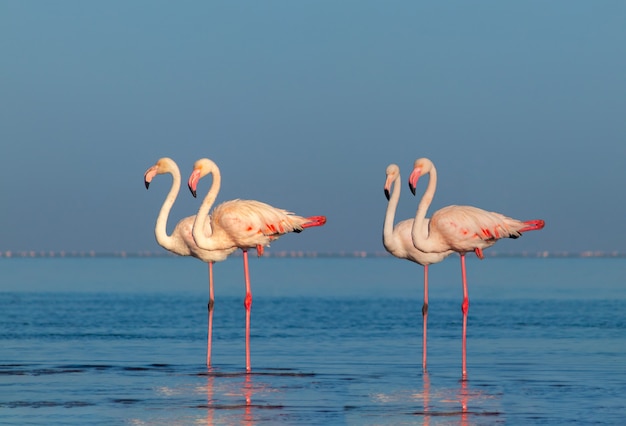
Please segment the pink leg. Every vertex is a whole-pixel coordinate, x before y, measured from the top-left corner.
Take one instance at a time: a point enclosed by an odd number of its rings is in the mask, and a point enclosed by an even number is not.
[[[208,314],[208,326],[207,349],[207,358],[206,362],[208,367],[212,366],[211,365],[211,359],[212,337],[212,329],[214,301],[213,271],[213,266],[214,262],[209,262],[209,291]]]
[[[246,294],[244,302],[244,306],[246,310],[246,372],[251,372],[250,349],[250,319],[252,300],[251,288],[250,284],[248,262],[248,255],[247,250],[243,250],[244,267],[244,271],[246,288]]]
[[[469,303],[467,282],[466,273],[465,259],[465,255],[463,252],[461,255],[462,278],[463,284],[463,301],[462,305],[463,319],[462,344],[462,380],[467,380],[466,355],[466,345],[467,323],[467,316],[469,308]]]
[[[424,303],[422,308],[423,320],[423,358],[422,356],[423,371],[426,372],[427,360],[427,327],[428,305],[428,265],[424,265]]]

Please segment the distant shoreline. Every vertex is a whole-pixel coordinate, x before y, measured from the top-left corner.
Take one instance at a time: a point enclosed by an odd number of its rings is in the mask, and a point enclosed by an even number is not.
[[[128,251],[105,252],[89,251],[66,251],[6,250],[0,252],[0,258],[77,258],[152,258],[177,257],[177,255],[164,251],[155,252],[145,251],[132,252]],[[484,252],[485,257],[513,258],[517,257],[526,258],[626,258],[626,253],[614,251],[610,252],[598,251],[568,252],[554,252],[544,251],[532,252],[528,251],[520,252],[500,252],[493,250]],[[361,251],[318,252],[312,251],[278,251],[266,250],[263,257],[278,258],[379,258],[392,257],[389,253],[382,251],[373,252]],[[241,251],[237,251],[231,256],[241,257]]]

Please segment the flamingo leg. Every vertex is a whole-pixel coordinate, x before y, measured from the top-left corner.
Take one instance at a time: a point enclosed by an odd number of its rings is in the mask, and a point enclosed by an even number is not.
[[[248,255],[247,250],[243,250],[244,270],[246,289],[246,295],[244,301],[244,305],[246,312],[246,355],[246,372],[251,372],[250,349],[250,319],[252,300],[251,288],[250,283],[248,261]]]
[[[211,360],[212,338],[212,329],[213,315],[214,303],[213,266],[214,262],[208,262],[209,266],[209,291],[208,314],[208,324],[207,347],[207,360],[206,358],[207,367],[211,367]]]
[[[424,301],[422,309],[423,319],[423,358],[422,356],[423,371],[426,372],[427,360],[427,328],[428,306],[428,265],[424,265]]]
[[[462,278],[463,284],[463,301],[462,305],[463,319],[462,344],[462,380],[467,380],[466,352],[467,316],[469,309],[469,302],[466,272],[465,257],[465,253],[461,253],[460,257],[461,259]]]

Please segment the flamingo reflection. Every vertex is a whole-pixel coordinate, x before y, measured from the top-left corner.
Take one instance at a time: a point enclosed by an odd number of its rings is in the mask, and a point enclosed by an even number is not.
[[[272,390],[267,384],[254,382],[254,374],[246,373],[224,373],[210,370],[206,374],[206,387],[205,391],[206,403],[202,405],[206,410],[205,416],[200,422],[207,425],[220,424],[235,424],[251,426],[255,424],[254,408],[277,408],[281,406],[261,405],[254,403],[255,395],[259,395]]]
[[[243,424],[250,425],[254,424],[253,420],[252,411],[252,398],[253,392],[252,375],[247,373],[244,377],[244,383],[242,387],[242,392],[245,399],[245,406],[243,420]]]
[[[423,373],[422,388],[412,395],[413,399],[419,401],[422,409],[415,412],[414,414],[422,417],[422,421],[424,425],[430,425],[432,418],[445,417],[449,419],[448,424],[453,424],[462,426],[466,426],[474,423],[471,418],[474,416],[498,416],[500,413],[496,410],[492,411],[487,409],[485,406],[488,400],[493,400],[495,396],[487,394],[480,390],[471,389],[467,380],[460,380],[460,387],[456,389],[432,389],[431,380],[428,373]],[[476,406],[472,409],[469,407]]]

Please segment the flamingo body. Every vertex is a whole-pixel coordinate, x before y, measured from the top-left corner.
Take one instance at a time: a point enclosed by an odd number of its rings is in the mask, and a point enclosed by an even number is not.
[[[389,202],[387,207],[383,229],[383,244],[386,250],[395,257],[408,260],[424,266],[440,262],[446,257],[454,251],[448,250],[444,252],[425,252],[415,247],[412,240],[412,230],[415,219],[407,219],[399,222],[394,226],[393,224],[400,195],[400,173],[397,165],[391,163],[386,170],[385,194]],[[425,218],[424,226],[428,227],[429,220]]]
[[[544,220],[536,220],[522,221],[508,217],[499,213],[487,211],[473,206],[463,206],[453,205],[445,207],[432,214],[429,224],[425,216],[434,196],[437,176],[435,167],[431,160],[424,157],[415,161],[413,170],[409,178],[409,185],[411,190],[415,195],[415,187],[420,176],[430,174],[429,184],[418,207],[412,232],[412,241],[416,248],[429,253],[439,253],[451,250],[463,254],[473,250],[482,258],[482,250],[495,244],[500,238],[519,238],[523,232],[542,229],[544,225]]]
[[[243,250],[244,273],[246,288],[246,295],[244,301],[244,305],[246,312],[246,371],[251,372],[250,351],[250,318],[252,298],[248,262],[248,252],[249,248],[256,248],[258,256],[263,255],[263,248],[284,234],[292,232],[300,232],[305,228],[324,225],[326,221],[325,216],[301,217],[282,209],[255,200],[234,200],[225,202],[217,206],[209,216],[209,212],[217,197],[221,183],[221,176],[218,166],[211,160],[204,158],[196,161],[192,172],[188,180],[188,184],[191,194],[196,197],[198,181],[209,174],[213,175],[213,182],[198,211],[192,230],[193,238],[198,246],[207,249],[219,248],[226,244],[231,244]]]
[[[493,245],[501,238],[518,238],[525,232],[534,229],[539,229],[543,228],[543,222],[537,223],[537,227],[531,229],[532,223],[538,221],[522,221],[508,217],[499,213],[487,211],[473,206],[466,206],[452,205],[443,208],[434,213],[430,220],[430,238],[438,239],[442,247],[458,252],[480,251]]]
[[[319,226],[325,223],[325,217],[305,218],[284,210],[259,201],[237,199],[224,202],[216,207],[211,215],[213,228],[218,228],[229,238],[233,245],[242,249],[247,248],[257,248],[262,255],[263,247],[268,247],[270,243],[285,234],[292,232],[298,233],[309,226]]]
[[[233,245],[243,250],[255,248],[261,256],[264,247],[268,247],[270,243],[286,233],[294,232],[299,233],[305,228],[324,225],[327,219],[323,216],[303,217],[259,201],[237,199],[224,202],[214,208],[213,212],[209,215],[210,210],[214,203],[221,185],[221,176],[218,166],[211,160],[204,158],[195,162],[193,171],[188,180],[188,185],[192,195],[196,196],[198,180],[212,173],[213,182],[198,211],[192,233],[195,241],[199,247],[210,249]],[[201,221],[204,225],[200,226]]]
[[[412,230],[412,241],[416,248],[429,253],[441,253],[451,250],[460,253],[463,288],[463,301],[462,305],[463,319],[462,346],[462,377],[464,381],[467,377],[466,362],[466,345],[467,315],[469,308],[469,300],[466,273],[465,256],[467,252],[474,251],[479,258],[484,258],[482,250],[495,244],[501,238],[518,238],[524,232],[543,229],[545,222],[539,219],[535,220],[522,221],[505,216],[501,214],[484,210],[476,207],[452,205],[439,210],[432,215],[429,224],[425,217],[436,190],[437,173],[433,163],[427,158],[420,158],[415,161],[413,170],[409,178],[409,186],[414,196],[417,182],[420,176],[430,174],[428,185],[418,206]]]
[[[192,231],[196,215],[183,218],[178,222],[170,235],[168,235],[166,230],[169,214],[179,192],[181,181],[181,177],[179,169],[177,165],[172,159],[165,157],[158,160],[156,164],[150,167],[144,174],[144,182],[147,189],[154,177],[160,174],[172,174],[172,186],[162,206],[158,216],[155,228],[155,236],[158,243],[167,250],[175,254],[183,256],[192,256],[204,262],[216,262],[225,260],[231,253],[237,250],[237,246],[233,245],[229,245],[224,242],[220,245],[217,245],[210,249],[206,249],[198,246],[193,238]]]

